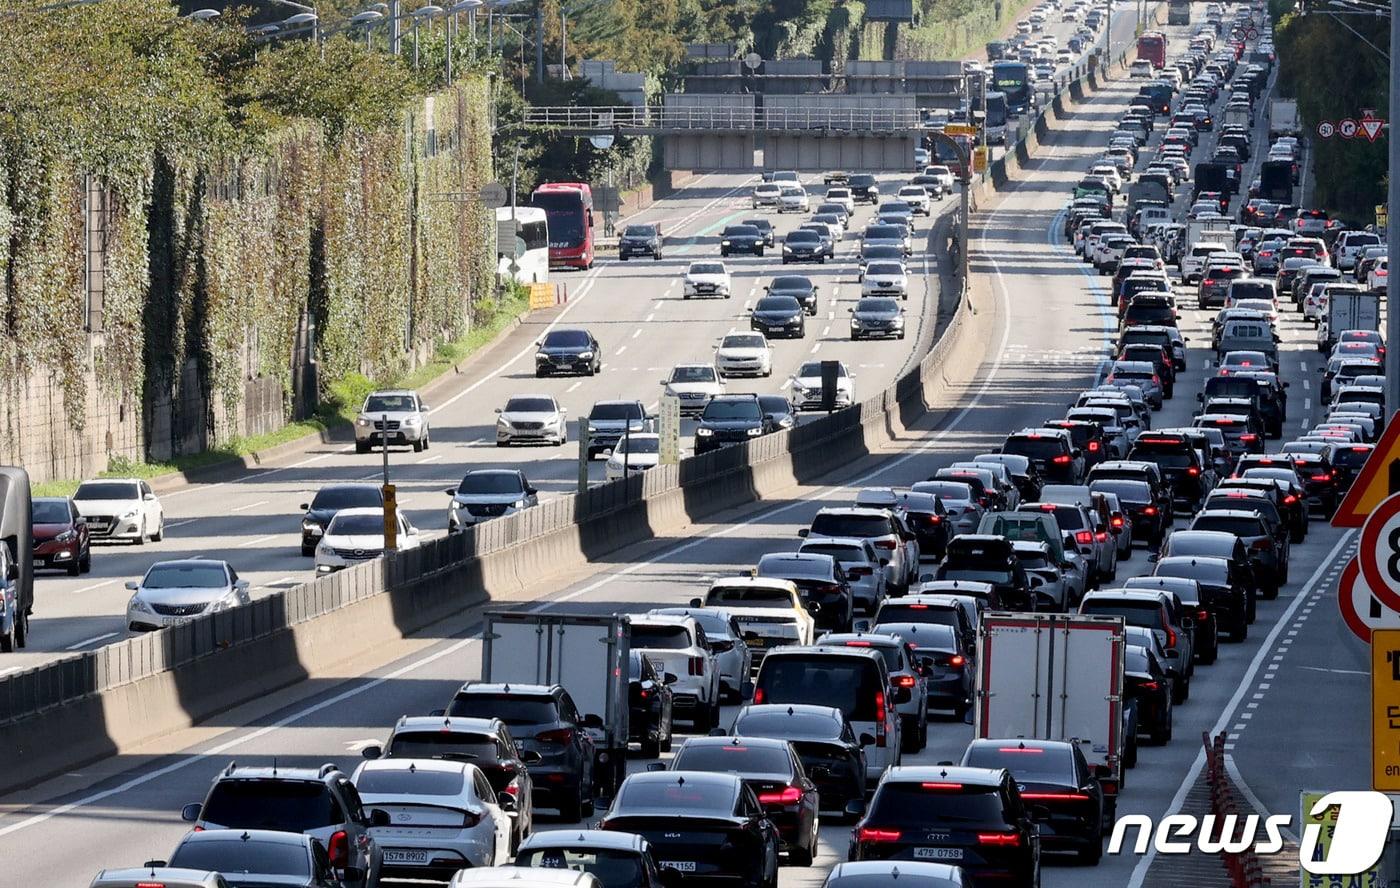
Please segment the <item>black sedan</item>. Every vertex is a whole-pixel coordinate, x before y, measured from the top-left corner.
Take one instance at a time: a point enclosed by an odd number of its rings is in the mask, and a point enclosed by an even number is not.
[[[751,313],[751,329],[763,333],[770,339],[781,337],[795,338],[799,339],[805,337],[805,312],[800,302],[791,296],[765,296],[756,303]]]
[[[369,483],[344,483],[324,485],[310,503],[302,503],[300,507],[304,512],[301,531],[301,552],[303,556],[312,556],[319,542],[332,518],[342,509],[363,507],[380,508],[383,504],[382,488],[378,485]]]
[[[721,256],[726,257],[734,253],[746,253],[762,257],[764,253],[765,241],[763,233],[757,228],[751,225],[743,224],[726,226],[721,235]]]
[[[1093,773],[1078,744],[1066,741],[977,739],[972,741],[965,752],[961,764],[970,767],[1007,770],[1018,785],[1021,798],[1039,827],[1042,848],[1046,850],[1070,850],[1076,852],[1080,861],[1094,865],[1101,858],[1105,804],[1105,796],[1097,776]]]
[[[1164,745],[1171,740],[1173,719],[1172,696],[1173,676],[1155,654],[1143,647],[1127,645],[1124,656],[1126,696],[1136,704],[1138,736],[1146,735],[1155,745]]]
[[[818,232],[808,229],[798,229],[788,234],[784,241],[782,253],[782,263],[797,262],[815,262],[824,264],[827,251],[827,244]]]
[[[624,781],[608,814],[599,823],[601,829],[637,833],[649,841],[660,865],[680,871],[687,884],[693,880],[734,879],[745,885],[768,886],[777,884],[780,836],[750,788],[736,775],[688,771],[666,771],[633,774]]]
[[[535,376],[540,377],[561,373],[575,373],[592,376],[602,370],[601,349],[596,339],[588,331],[579,329],[555,329],[537,342],[537,351],[535,357]]]
[[[649,256],[654,260],[660,260],[662,256],[662,238],[658,224],[636,224],[625,227],[619,239],[619,259],[623,261],[636,256]]]
[[[731,728],[734,735],[746,738],[765,737],[791,741],[808,776],[817,785],[822,812],[841,817],[847,816],[847,807],[854,802],[862,805],[867,793],[866,761],[862,742],[875,742],[872,736],[858,737],[841,709],[807,704],[761,704],[742,707]]]
[[[670,764],[671,771],[698,771],[738,775],[754,793],[781,838],[781,846],[793,866],[810,866],[817,852],[819,799],[817,787],[808,777],[802,764],[791,744],[786,739],[731,736],[689,738],[682,746]]]
[[[672,748],[673,734],[673,694],[670,684],[676,677],[659,669],[654,662],[639,651],[631,651],[629,659],[629,742],[639,742],[643,756],[653,758]]]
[[[772,223],[767,219],[759,217],[742,220],[741,224],[754,227],[763,235],[764,243],[764,247],[773,247],[775,243],[774,229]]]
[[[818,308],[818,288],[808,277],[799,275],[783,275],[774,278],[765,289],[768,296],[782,296],[791,297],[799,301],[808,315],[816,315]]]

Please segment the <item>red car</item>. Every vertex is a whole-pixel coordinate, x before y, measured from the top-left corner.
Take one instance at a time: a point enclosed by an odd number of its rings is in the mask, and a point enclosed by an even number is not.
[[[36,569],[65,569],[72,576],[89,572],[91,567],[90,532],[72,500],[64,497],[37,497],[32,500],[32,524],[34,565]]]

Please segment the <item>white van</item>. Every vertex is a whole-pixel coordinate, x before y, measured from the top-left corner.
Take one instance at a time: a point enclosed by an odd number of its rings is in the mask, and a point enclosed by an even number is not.
[[[1207,241],[1194,243],[1182,255],[1180,266],[1181,276],[1183,283],[1190,284],[1198,283],[1209,257],[1214,253],[1219,253],[1227,252],[1227,248],[1223,243]]]

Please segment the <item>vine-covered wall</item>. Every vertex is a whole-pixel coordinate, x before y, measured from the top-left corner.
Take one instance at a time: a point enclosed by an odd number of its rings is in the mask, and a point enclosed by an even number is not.
[[[0,423],[0,459],[27,465],[36,479],[82,476],[105,469],[113,457],[158,461],[268,430],[314,409],[317,391],[349,373],[379,379],[411,366],[437,344],[468,332],[477,300],[489,295],[495,260],[490,212],[465,197],[492,178],[486,78],[470,74],[429,98],[413,94],[411,76],[351,45],[328,46],[321,95],[314,84],[281,103],[256,86],[271,63],[242,46],[241,27],[224,34],[179,19],[157,0],[110,0],[90,11],[113,20],[80,33],[75,52],[125,70],[131,91],[160,97],[142,105],[115,87],[115,96],[94,96],[93,71],[55,82],[43,101],[19,111],[28,82],[23,59],[0,60],[0,272],[5,307],[0,348],[4,384]],[[0,20],[0,44],[14,47],[17,28],[38,44],[62,36],[45,22],[26,27]],[[377,106],[366,111],[330,92],[364,78]],[[90,296],[101,312],[89,321]]]

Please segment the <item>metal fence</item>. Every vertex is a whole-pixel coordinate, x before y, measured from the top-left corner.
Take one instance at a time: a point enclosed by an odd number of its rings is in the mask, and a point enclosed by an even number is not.
[[[856,109],[825,108],[679,107],[651,106],[636,108],[628,106],[596,107],[559,106],[536,106],[527,109],[525,122],[530,125],[576,130],[596,130],[601,133],[623,131],[630,129],[656,131],[724,130],[729,131],[819,131],[860,133],[912,132],[921,129],[921,112],[913,108],[894,109],[886,108]]]

